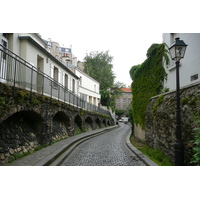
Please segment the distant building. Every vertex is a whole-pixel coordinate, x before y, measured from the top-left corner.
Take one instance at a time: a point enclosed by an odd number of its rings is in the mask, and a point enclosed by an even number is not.
[[[181,41],[182,40],[188,45],[185,54],[184,58],[180,60],[180,87],[183,87],[194,83],[200,81],[200,55],[199,57],[200,51],[200,33],[164,33],[163,36],[163,42],[167,44],[169,48],[175,40],[175,38],[179,37]],[[164,64],[165,69],[167,74],[168,74],[167,79],[167,80],[164,85],[167,89],[168,87],[171,92],[171,90],[175,90],[176,86],[176,70],[175,63],[171,58],[169,55],[170,61],[169,65]]]
[[[127,110],[130,105],[131,105],[132,97],[131,89],[129,88],[121,88],[121,89],[123,93],[123,95],[116,99],[116,109]]]

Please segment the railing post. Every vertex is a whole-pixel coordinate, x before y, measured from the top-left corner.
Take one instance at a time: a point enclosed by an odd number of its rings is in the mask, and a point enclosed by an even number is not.
[[[58,100],[59,102],[60,94],[60,86],[58,84]]]
[[[74,105],[74,92],[73,94],[73,107]]]
[[[65,104],[66,94],[66,88],[64,86],[64,102]]]
[[[50,102],[52,103],[52,87],[53,83],[51,79],[50,82],[51,80],[51,98]]]
[[[44,74],[42,74],[43,78],[42,89],[42,96],[44,92],[44,77],[45,79]]]
[[[33,68],[31,68],[31,82],[30,95],[30,101],[32,98],[32,88],[33,74]]]
[[[14,100],[15,93],[15,89],[16,75],[16,59],[15,59],[14,72],[14,80],[13,89],[13,93],[12,96],[13,94],[13,98]]]

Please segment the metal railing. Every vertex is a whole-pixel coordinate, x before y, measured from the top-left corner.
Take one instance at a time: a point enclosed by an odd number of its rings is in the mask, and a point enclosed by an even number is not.
[[[103,109],[86,101],[55,80],[35,67],[31,64],[0,44],[0,82],[8,84],[13,86],[13,97],[15,92],[15,88],[21,88],[30,91],[30,98],[33,92],[36,92],[43,95],[48,96],[59,101],[61,101],[82,109],[99,113],[111,116],[109,111]]]

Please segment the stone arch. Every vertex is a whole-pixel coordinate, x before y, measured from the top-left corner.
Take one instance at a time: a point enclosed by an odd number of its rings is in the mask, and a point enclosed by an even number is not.
[[[16,153],[22,154],[30,150],[30,151],[34,150],[34,146],[35,147],[42,143],[42,133],[45,132],[43,124],[45,123],[42,117],[37,113],[33,111],[29,110],[27,111],[23,111],[17,112],[11,116],[9,117],[1,123],[0,124],[0,146],[2,147],[1,151],[5,154],[7,158],[13,154]]]
[[[98,127],[101,128],[101,122],[99,118],[97,118],[96,121],[95,121]]]
[[[103,125],[106,127],[107,126],[106,121],[107,120],[103,119]]]
[[[78,115],[77,115],[74,120],[75,134],[78,134],[82,132],[83,130],[83,123],[82,118]]]
[[[111,124],[109,120],[108,119],[107,125],[110,126],[111,126]]]
[[[70,119],[64,112],[60,111],[58,111],[54,116],[53,118],[52,133],[51,132],[52,138],[53,140],[57,140],[61,138],[67,137],[69,134]]]
[[[87,117],[85,120],[85,128],[87,131],[92,130],[93,130],[93,121],[91,117]]]

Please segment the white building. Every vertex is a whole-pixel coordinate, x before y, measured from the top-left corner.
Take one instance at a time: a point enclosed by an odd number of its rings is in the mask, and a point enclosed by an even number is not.
[[[1,44],[19,56],[32,65],[37,68],[37,70],[42,72],[54,79],[54,80],[68,88],[69,90],[78,95],[78,85],[79,77],[76,75],[57,59],[46,50],[47,46],[47,43],[41,38],[39,34],[31,33],[1,33],[0,36],[0,40]],[[25,72],[25,68],[23,69],[21,68],[22,77],[24,77],[24,85],[31,78],[26,76]],[[35,84],[35,88],[38,88],[38,83],[39,85],[38,77]],[[9,66],[4,65],[5,69],[4,72],[9,69],[5,68]]]
[[[180,87],[183,87],[194,83],[200,81],[200,33],[164,33],[163,36],[163,42],[167,44],[169,48],[171,45],[175,40],[175,38],[179,37],[181,41],[182,40],[188,45],[185,54],[184,58],[180,60]],[[171,58],[169,54],[170,61],[169,65],[165,66],[166,73],[168,74],[167,79],[164,86],[170,90],[175,90],[176,88],[176,72],[175,63]]]
[[[85,73],[83,71],[84,67],[82,62],[77,62],[77,57],[76,57],[72,54],[72,50],[70,46],[70,48],[61,47],[58,42],[54,42],[50,40],[45,42],[49,43],[48,44],[48,49],[47,47],[48,52],[49,52],[67,67],[75,74],[79,77],[79,81],[78,94],[80,97],[91,104],[96,105],[94,106],[99,106],[100,100],[100,95],[99,91],[100,87],[100,83],[95,80],[91,77]]]
[[[99,92],[100,86],[99,82],[98,82],[82,71],[76,67],[75,69],[75,73],[79,78],[80,76],[79,89],[79,93],[82,98],[88,102],[97,106],[100,104],[100,94]]]

